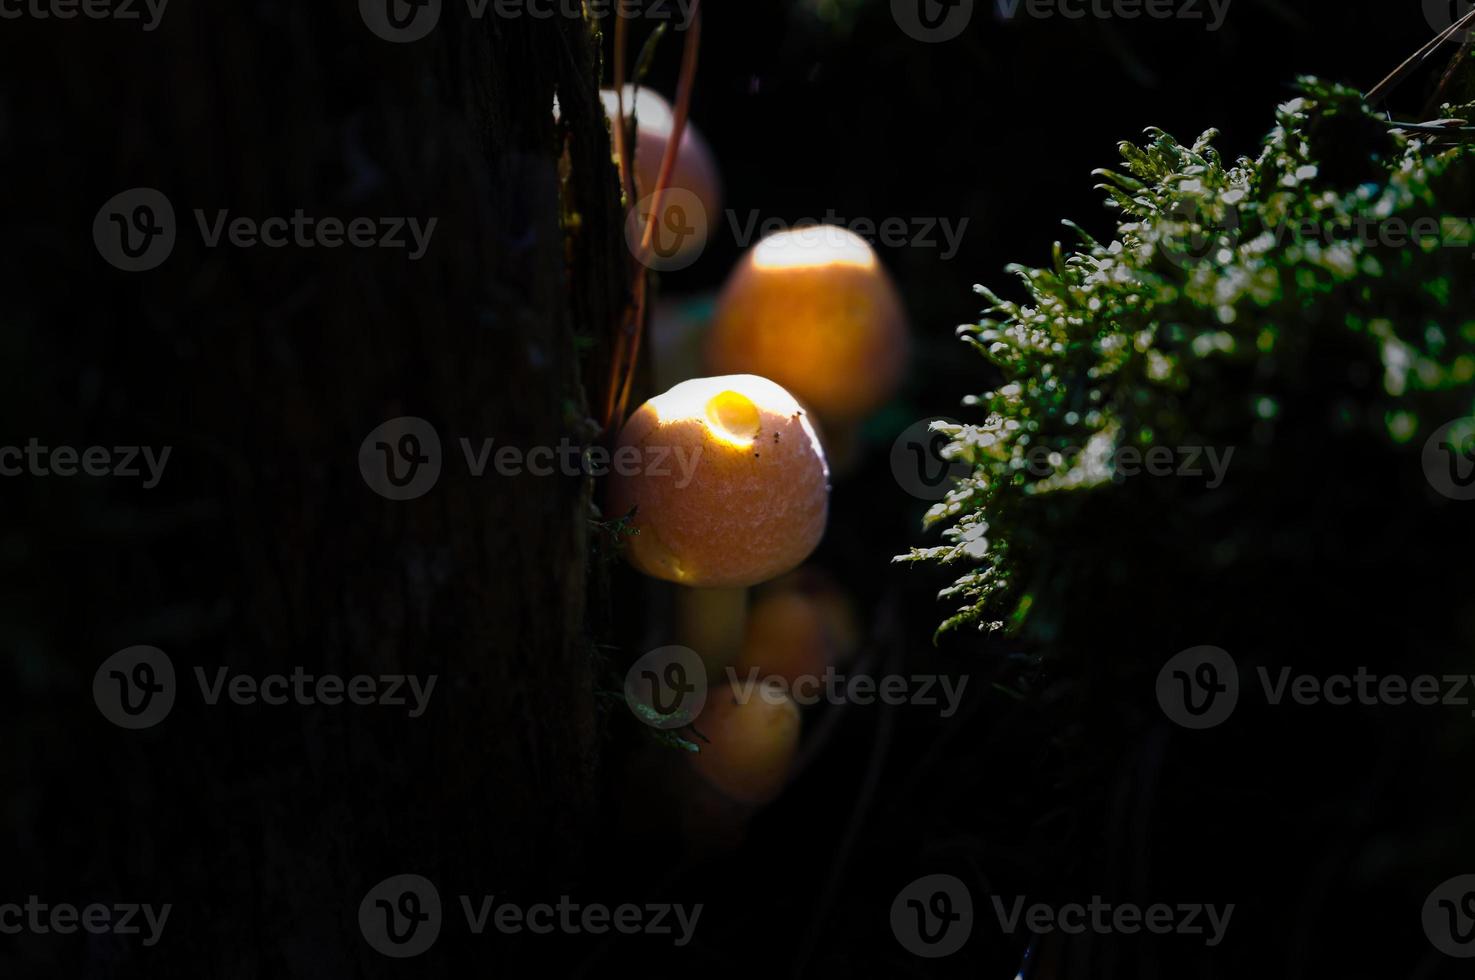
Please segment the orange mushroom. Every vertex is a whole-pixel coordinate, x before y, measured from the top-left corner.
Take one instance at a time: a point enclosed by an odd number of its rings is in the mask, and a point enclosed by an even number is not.
[[[634,535],[626,541],[627,559],[638,569],[654,577],[697,587],[743,587],[769,580],[803,563],[823,535],[828,509],[828,464],[806,412],[779,384],[750,374],[687,380],[646,402],[633,414],[620,433],[609,489],[609,512],[620,516],[633,512]]]
[[[843,430],[888,399],[904,374],[909,334],[903,305],[893,283],[868,242],[846,229],[821,224],[768,235],[750,250],[730,276],[721,295],[707,347],[707,367],[715,373],[750,372],[772,378],[813,410],[825,426]]]
[[[693,766],[712,786],[731,799],[749,805],[763,805],[777,796],[787,780],[799,747],[800,711],[781,686],[771,681],[748,688],[725,686],[710,692],[704,709],[695,722],[700,751],[689,756]]]

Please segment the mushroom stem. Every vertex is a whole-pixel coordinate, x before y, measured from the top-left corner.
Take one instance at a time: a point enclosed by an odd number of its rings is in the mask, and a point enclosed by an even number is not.
[[[738,659],[747,622],[749,588],[742,587],[697,588],[678,586],[676,601],[677,630],[678,642],[689,647],[700,655],[709,672],[709,684],[715,685],[720,682],[719,674]]]

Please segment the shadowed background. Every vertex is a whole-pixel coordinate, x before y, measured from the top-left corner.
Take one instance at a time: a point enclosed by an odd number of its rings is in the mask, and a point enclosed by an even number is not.
[[[987,366],[952,335],[980,312],[973,282],[1006,285],[1006,262],[1044,264],[1068,217],[1097,232],[1111,227],[1089,171],[1117,163],[1115,144],[1155,124],[1187,141],[1214,125],[1225,155],[1252,154],[1298,73],[1369,87],[1434,32],[1418,3],[1283,4],[1235,0],[1220,32],[1190,21],[999,20],[985,3],[958,40],[929,46],[906,37],[881,2],[709,3],[692,118],[714,149],[735,218],[967,219],[960,250],[880,247],[909,309],[917,342],[908,383],[868,425],[860,467],[835,486],[830,529],[818,555],[866,614],[865,651],[877,669],[971,677],[958,717],[918,708],[843,708],[801,776],[728,850],[688,848],[649,799],[645,826],[621,818],[650,738],[611,694],[624,668],[663,630],[647,585],[607,558],[588,522],[596,488],[581,480],[476,482],[449,464],[436,492],[403,506],[370,494],[355,468],[359,440],[388,417],[423,414],[450,445],[461,435],[526,446],[584,437],[627,282],[616,186],[594,90],[611,79],[581,25],[564,19],[472,22],[452,3],[433,37],[402,47],[372,37],[349,2],[301,9],[265,0],[223,10],[172,5],[156,33],[110,23],[6,21],[0,137],[5,355],[0,444],[174,445],[161,487],[6,477],[4,549],[2,900],[175,902],[159,948],[115,937],[0,936],[5,976],[429,976],[533,967],[554,976],[628,968],[714,975],[1015,976],[1026,943],[997,933],[987,895],[1240,903],[1229,944],[1207,952],[1196,938],[1079,941],[1035,959],[1045,977],[1439,976],[1418,927],[1419,903],[1458,849],[1469,739],[1440,744],[1438,719],[1412,715],[1254,720],[1191,743],[1158,715],[1149,683],[1164,658],[1194,643],[1219,642],[1250,658],[1347,669],[1421,646],[1443,664],[1469,636],[1458,579],[1433,580],[1413,557],[1307,580],[1317,556],[1187,588],[1178,564],[1196,541],[1155,539],[1153,526],[1119,525],[1082,553],[1118,556],[1073,635],[1100,630],[1101,651],[1063,682],[1024,681],[1032,650],[967,633],[932,646],[944,576],[888,563],[915,542],[924,505],[899,488],[887,458],[896,434],[994,383]],[[394,713],[181,705],[157,730],[120,732],[90,702],[92,673],[108,654],[138,642],[165,647],[183,678],[194,668],[440,673],[436,708],[416,722]],[[376,881],[409,871],[435,878],[452,917],[459,892],[513,899],[705,903],[697,941],[678,951],[662,938],[472,937],[448,926],[433,951],[405,965],[378,957],[358,936],[357,902]],[[259,214],[437,214],[437,241],[418,266],[396,254],[204,250],[188,224],[164,268],[132,277],[102,263],[90,235],[101,202],[133,185],[164,189],[184,224],[195,206]],[[914,960],[890,934],[890,901],[915,877],[955,873],[974,890],[974,939],[947,961]],[[1287,520],[1317,513],[1325,481],[1363,482],[1316,526],[1341,548],[1402,484],[1400,475],[1367,475],[1311,446],[1283,476]],[[740,253],[727,218],[698,264],[660,279],[660,294],[703,308]],[[658,49],[650,82],[672,96],[680,37]],[[550,104],[558,91],[569,142],[563,184]],[[1416,522],[1415,546],[1469,554]],[[565,244],[559,214],[581,217]]]

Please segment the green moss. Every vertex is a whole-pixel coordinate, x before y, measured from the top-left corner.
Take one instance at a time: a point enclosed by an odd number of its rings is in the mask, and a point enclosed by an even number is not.
[[[1226,163],[1214,148],[1212,130],[1188,147],[1154,129],[1144,145],[1121,144],[1125,172],[1098,171],[1109,205],[1122,212],[1113,241],[1102,244],[1076,228],[1082,244],[1068,253],[1058,243],[1047,268],[1009,267],[1028,293],[1024,303],[1010,302],[980,287],[990,305],[981,321],[959,333],[1002,374],[1003,384],[965,402],[987,414],[978,424],[948,426],[949,454],[970,464],[972,473],[926,515],[944,542],[896,559],[941,563],[958,571],[957,580],[940,594],[959,608],[942,626],[1016,631],[1038,617],[1059,615],[1057,573],[1069,551],[1100,524],[1099,502],[1087,524],[1083,508],[1105,496],[1113,508],[1159,508],[1167,522],[1206,491],[1190,481],[1123,481],[1118,464],[1125,448],[1212,447],[1241,450],[1234,462],[1269,489],[1291,455],[1323,439],[1362,439],[1389,458],[1415,453],[1434,427],[1472,411],[1471,378],[1475,368],[1475,271],[1468,231],[1475,208],[1475,168],[1468,147],[1397,130],[1350,89],[1303,78],[1300,96],[1283,105],[1258,157]],[[1398,230],[1425,232],[1405,242]]]

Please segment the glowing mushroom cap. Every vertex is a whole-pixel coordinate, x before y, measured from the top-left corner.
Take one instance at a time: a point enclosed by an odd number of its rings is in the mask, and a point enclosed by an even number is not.
[[[778,795],[790,775],[798,746],[802,720],[797,706],[782,687],[765,682],[746,689],[725,685],[712,691],[694,725],[705,741],[699,741],[699,751],[689,756],[694,768],[714,787],[729,798],[752,806],[767,803]]]
[[[666,225],[692,225],[698,233],[685,240],[688,248],[700,248],[707,238],[707,229],[714,225],[721,208],[721,184],[713,154],[688,117],[668,186],[690,192],[701,205],[705,214],[695,214],[686,208]],[[662,96],[647,88],[626,85],[624,112],[636,118],[635,177],[638,199],[654,193],[665,152],[674,128],[674,109]],[[616,92],[612,89],[600,91],[607,117],[613,122],[617,117]],[[664,203],[663,210],[683,205],[678,197]]]
[[[771,579],[799,565],[811,553],[823,534],[828,510],[828,464],[805,411],[790,394],[774,382],[749,374],[684,381],[643,404],[623,427],[613,460],[608,512],[621,517],[634,508],[635,535],[626,540],[626,556],[635,567],[654,577],[700,587],[748,586]]]
[[[825,422],[841,426],[859,419],[885,401],[894,391],[905,370],[909,334],[904,309],[894,285],[867,241],[849,230],[834,226],[818,225],[774,233],[752,248],[732,273],[720,297],[707,350],[708,368],[715,373],[745,371],[768,376],[791,391]]]

